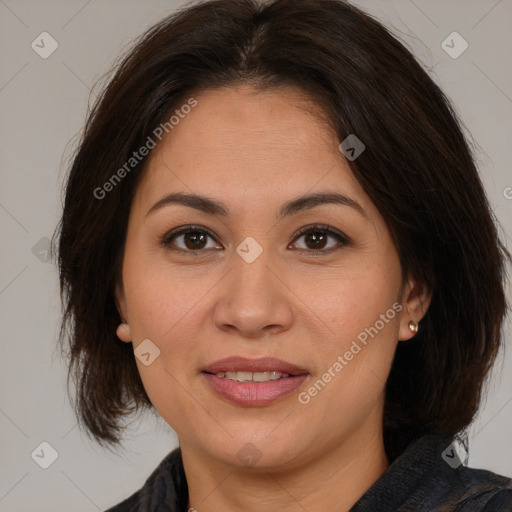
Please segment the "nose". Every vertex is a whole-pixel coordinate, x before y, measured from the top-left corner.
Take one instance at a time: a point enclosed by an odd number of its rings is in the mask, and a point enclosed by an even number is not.
[[[223,280],[214,313],[214,324],[221,330],[246,338],[262,338],[269,334],[276,334],[290,329],[294,318],[294,309],[291,302],[293,295],[277,268],[267,257],[268,251],[264,251],[253,263],[246,262],[236,254],[233,263],[234,267]]]

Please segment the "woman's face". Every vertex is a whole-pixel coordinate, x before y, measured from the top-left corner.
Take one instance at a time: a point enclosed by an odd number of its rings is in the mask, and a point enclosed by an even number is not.
[[[264,467],[292,467],[338,449],[353,450],[370,440],[380,439],[385,384],[398,340],[413,337],[406,323],[420,320],[421,290],[411,281],[402,283],[400,261],[384,220],[351,173],[334,133],[313,112],[294,88],[262,93],[246,87],[210,91],[196,97],[197,103],[150,154],[147,171],[136,192],[130,214],[118,303],[129,328],[117,330],[121,340],[133,343],[142,382],[156,410],[177,433],[181,445],[230,465],[251,464],[251,460]],[[281,362],[237,362],[212,368],[213,363],[229,357],[274,358],[295,366],[295,375],[265,382],[239,382],[232,379],[264,379],[280,376],[262,372],[288,368]],[[214,208],[196,198],[187,205],[171,200],[169,194],[198,195],[223,206]],[[300,199],[317,194],[338,194],[338,202]],[[212,376],[221,370],[258,372]],[[171,236],[173,231],[193,224],[189,233]],[[306,226],[310,232],[298,234]]]

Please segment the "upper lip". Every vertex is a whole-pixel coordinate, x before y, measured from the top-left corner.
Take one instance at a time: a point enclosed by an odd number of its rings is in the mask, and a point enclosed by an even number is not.
[[[238,356],[230,357],[218,360],[204,368],[203,372],[214,374],[221,372],[233,371],[260,372],[267,372],[274,371],[294,375],[300,375],[309,373],[307,370],[299,366],[276,358],[266,357],[254,359]]]

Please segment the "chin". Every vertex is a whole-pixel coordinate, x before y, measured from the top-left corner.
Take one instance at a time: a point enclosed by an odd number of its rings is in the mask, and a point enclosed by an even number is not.
[[[300,447],[297,443],[293,441],[293,437],[288,436],[288,443],[282,441],[284,439],[273,437],[262,437],[260,433],[252,436],[247,434],[243,436],[239,436],[229,437],[219,444],[211,445],[206,448],[214,458],[227,465],[239,468],[252,468],[255,470],[268,470],[288,466],[300,455],[297,451]]]

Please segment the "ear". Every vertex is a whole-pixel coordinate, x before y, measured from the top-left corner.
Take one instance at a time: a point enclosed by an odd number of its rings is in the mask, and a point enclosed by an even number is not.
[[[432,294],[425,284],[421,283],[414,279],[410,278],[407,281],[402,294],[402,302],[403,308],[400,320],[399,333],[398,339],[401,341],[409,340],[417,333],[409,328],[409,322],[414,321],[417,325],[425,315],[431,302]]]
[[[124,289],[121,283],[117,283],[115,289],[115,298],[117,309],[122,320],[122,323],[117,327],[116,332],[119,339],[124,342],[131,342],[132,338],[130,328],[128,321],[128,317]]]

